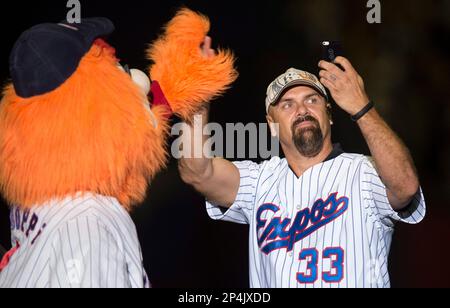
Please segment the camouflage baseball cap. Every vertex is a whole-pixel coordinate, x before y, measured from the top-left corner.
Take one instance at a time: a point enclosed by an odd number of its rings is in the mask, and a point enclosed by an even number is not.
[[[266,106],[266,111],[269,112],[269,107],[277,103],[283,93],[288,89],[294,86],[298,85],[302,85],[312,87],[328,100],[328,96],[326,91],[324,87],[320,82],[316,76],[310,73],[293,68],[290,68],[287,72],[280,76],[269,86],[267,91]]]

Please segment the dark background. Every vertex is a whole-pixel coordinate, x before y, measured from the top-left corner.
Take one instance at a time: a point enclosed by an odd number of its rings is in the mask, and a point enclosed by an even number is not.
[[[297,0],[287,1],[260,1],[256,3],[244,1],[117,1],[83,0],[82,5],[82,17],[105,16],[113,20],[117,29],[110,41],[117,49],[119,57],[133,67],[144,69],[148,64],[143,55],[147,44],[156,38],[162,25],[167,22],[182,4],[210,16],[215,45],[232,48],[238,57],[237,66],[241,76],[231,90],[213,105],[211,113],[212,121],[220,123],[254,122],[262,124],[265,120],[264,107],[265,91],[270,81],[290,67],[302,68],[317,73],[317,64],[320,58],[319,45],[320,40],[342,40],[346,54],[365,80],[369,94],[376,103],[379,111],[410,148],[418,168],[428,207],[428,218],[418,226],[399,225],[394,238],[390,263],[393,287],[449,287],[450,268],[446,258],[450,255],[450,229],[449,224],[450,202],[450,141],[449,136],[450,110],[448,98],[449,78],[450,1],[382,1],[382,24],[369,25],[366,20],[366,1]],[[172,161],[168,168],[152,183],[146,203],[133,213],[142,245],[146,268],[155,287],[248,287],[248,227],[210,221],[205,211],[203,198],[181,182],[177,171],[176,162]],[[4,18],[0,19],[1,40],[0,80],[4,85],[8,80],[8,54],[14,42],[23,30],[42,22],[56,22],[66,18],[66,0],[42,1],[7,1],[0,4]],[[358,129],[342,111],[335,109],[334,141],[342,143],[346,151],[370,154]],[[9,240],[9,226],[7,205],[0,206],[0,242],[7,247]]]

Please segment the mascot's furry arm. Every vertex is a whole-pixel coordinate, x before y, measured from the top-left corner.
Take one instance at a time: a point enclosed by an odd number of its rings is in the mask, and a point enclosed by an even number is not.
[[[236,79],[238,74],[234,67],[235,58],[229,50],[219,50],[215,56],[208,58],[202,55],[200,47],[210,29],[210,24],[207,17],[185,8],[180,10],[165,28],[165,33],[155,42],[151,45],[147,53],[149,59],[156,63],[150,67],[150,75],[152,79],[158,82],[171,107],[172,111],[184,120],[189,120],[200,107],[218,96],[222,95]]]

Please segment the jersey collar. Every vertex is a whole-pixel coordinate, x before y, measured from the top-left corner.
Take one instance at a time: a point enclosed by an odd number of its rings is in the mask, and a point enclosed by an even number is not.
[[[335,159],[341,155],[345,153],[342,148],[341,144],[338,143],[333,145],[333,150],[330,154],[325,160],[324,162],[327,162],[331,160]]]
[[[329,156],[321,163],[319,163],[319,165],[335,159],[339,157],[341,155],[345,153],[342,148],[342,146],[338,143],[333,145],[333,149]],[[302,177],[298,177],[290,165],[288,163],[289,168],[291,171],[298,179]],[[307,170],[309,170],[314,167],[314,166],[309,169]]]

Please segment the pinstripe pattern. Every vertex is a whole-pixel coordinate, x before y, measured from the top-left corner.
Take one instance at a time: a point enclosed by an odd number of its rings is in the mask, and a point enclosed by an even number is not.
[[[390,206],[385,187],[377,173],[372,160],[362,155],[350,154],[344,154],[310,168],[299,179],[289,167],[287,161],[275,158],[259,165],[251,162],[234,162],[241,174],[241,183],[236,202],[227,212],[223,213],[220,207],[207,202],[207,211],[212,219],[250,225],[249,240],[250,286],[254,288],[387,288],[391,286],[388,270],[388,259],[395,223],[402,222],[413,224],[419,223],[425,216],[426,209],[423,193],[419,192],[405,212],[397,213]],[[275,218],[285,223],[285,231],[290,230],[298,213],[304,210],[311,210],[315,202],[320,199],[325,200],[333,193],[337,193],[337,198],[348,197],[348,207],[342,215],[319,228],[308,236],[296,242],[291,252],[285,247],[272,250],[266,255],[258,243],[264,231]],[[297,273],[307,275],[311,273],[308,269],[310,257],[300,261],[299,254],[316,249],[318,254],[317,279],[311,283],[305,283],[297,280]],[[327,259],[322,253],[328,249],[341,249],[343,253],[342,275],[338,276],[337,267],[333,264],[339,257],[335,254]],[[266,223],[263,229],[258,229],[258,212],[262,206],[268,204],[275,205],[280,209],[276,212],[272,211],[264,211],[259,218]],[[326,281],[326,273],[334,277],[343,278],[339,281]],[[265,243],[282,240],[279,235],[275,238],[265,239]],[[281,232],[279,228],[271,232]]]
[[[68,198],[59,202],[51,202],[45,205],[32,209],[29,214],[14,208],[11,213],[12,233],[12,243],[18,241],[21,246],[8,265],[0,274],[0,287],[53,288],[134,288],[150,287],[149,282],[143,266],[141,250],[135,227],[129,215],[115,199],[91,194],[80,195],[76,198]],[[31,220],[33,216],[38,219],[34,229],[30,229]]]

